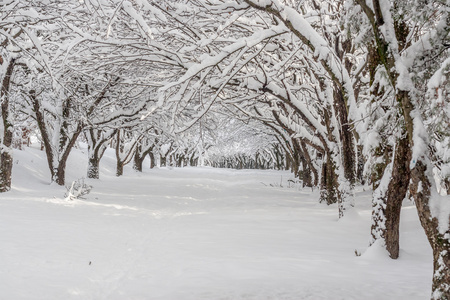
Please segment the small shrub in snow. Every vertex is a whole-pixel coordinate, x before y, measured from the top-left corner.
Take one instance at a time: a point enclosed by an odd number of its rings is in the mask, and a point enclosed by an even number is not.
[[[81,199],[85,199],[82,197],[88,194],[89,194],[92,188],[93,187],[89,185],[84,182],[84,178],[83,178],[73,181],[71,185],[66,187],[67,191],[65,195],[65,199],[68,200]]]

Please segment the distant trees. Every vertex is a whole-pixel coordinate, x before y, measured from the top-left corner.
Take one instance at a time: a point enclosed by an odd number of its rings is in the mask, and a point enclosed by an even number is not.
[[[278,142],[272,131],[259,122],[250,119],[239,121],[241,120],[221,117],[218,121],[214,134],[216,142],[211,141],[211,147],[208,149],[206,157],[206,164],[214,167],[244,169],[284,169],[287,163],[285,153],[278,150]]]

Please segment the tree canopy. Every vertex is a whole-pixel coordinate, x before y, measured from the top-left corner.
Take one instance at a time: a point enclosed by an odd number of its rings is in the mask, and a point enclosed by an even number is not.
[[[143,158],[150,156],[152,164],[179,166],[208,165],[217,167],[290,169],[304,185],[320,188],[320,200],[328,204],[337,203],[340,218],[354,205],[354,186],[366,182],[373,186],[372,243],[382,242],[393,258],[398,258],[398,230],[401,204],[404,198],[413,198],[434,254],[433,299],[450,299],[450,206],[448,196],[450,192],[450,38],[450,2],[445,0],[336,0],[110,0],[56,1],[4,0],[0,2],[0,66],[1,98],[0,149],[1,153],[0,192],[7,192],[11,187],[12,147],[32,134],[41,139],[53,181],[65,185],[65,164],[72,148],[81,140],[88,144],[89,166],[88,177],[98,178],[99,162],[107,145],[116,149],[117,175],[121,175],[123,166],[133,160],[135,170],[142,171]]]

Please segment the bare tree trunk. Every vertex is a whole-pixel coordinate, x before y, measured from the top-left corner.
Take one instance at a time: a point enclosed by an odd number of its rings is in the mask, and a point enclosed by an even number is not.
[[[118,130],[116,134],[116,143],[115,147],[116,161],[116,176],[118,177],[123,175],[123,171],[124,165],[129,162],[128,161],[127,157],[131,156],[131,152],[126,155],[128,156],[124,159],[121,158],[121,153],[123,150],[123,145],[121,139],[121,130]]]
[[[419,159],[411,171],[411,179],[412,183],[410,187],[410,192],[415,201],[420,221],[424,229],[433,251],[433,264],[432,299],[437,300],[450,300],[450,230],[448,226],[446,230],[439,230],[439,220],[431,215],[430,206],[431,190],[433,187],[430,181],[432,178],[431,170],[427,170],[427,165]],[[441,220],[450,223],[450,216],[448,220]]]
[[[139,172],[142,172],[143,169],[142,164],[143,166],[143,161],[145,157],[140,157],[137,150],[136,150],[133,161],[133,169]]]
[[[121,134],[121,130],[118,130],[116,134],[116,143],[115,147],[116,161],[116,176],[119,176],[118,177],[123,175],[123,169],[126,164],[131,160],[135,151],[137,144],[138,141],[134,141],[132,146],[128,149],[124,149],[123,140],[122,142]],[[125,156],[123,158],[122,156],[125,152]]]
[[[303,154],[300,158],[302,169],[299,173],[299,176],[300,178],[303,182],[303,187],[311,187],[313,186],[312,177],[312,173],[306,160],[304,155]]]
[[[396,259],[399,255],[399,237],[400,215],[402,203],[406,196],[410,179],[410,173],[409,164],[411,157],[410,145],[407,137],[403,137],[398,142],[393,165],[392,179],[389,184],[387,198],[385,213],[386,221],[386,235],[385,233],[386,248],[391,258]]]
[[[61,161],[56,170],[55,177],[54,175],[54,180],[58,185],[63,186],[65,183],[65,178],[66,164],[66,160],[62,161]]]
[[[154,155],[152,151],[149,152],[150,162],[150,168],[152,169],[156,166],[155,159]]]
[[[421,224],[426,234],[433,252],[433,260],[432,299],[437,300],[450,300],[450,215],[447,219],[438,220],[436,216],[432,214],[430,205],[431,197],[431,191],[436,188],[431,184],[434,180],[428,155],[428,153],[424,153],[423,155],[418,157],[412,162],[413,166],[411,170],[411,183],[409,187],[410,193],[415,202]],[[414,106],[412,103],[408,92],[404,91],[400,91],[397,96],[402,105],[405,122],[406,127],[411,144],[420,143],[420,140],[414,140],[414,129],[415,131],[414,121],[411,116]]]
[[[65,178],[66,164],[70,153],[73,148],[78,137],[81,134],[82,128],[81,124],[79,124],[75,132],[71,137],[67,137],[64,143],[60,149],[63,151],[58,162],[58,165],[56,169],[56,173],[53,174],[54,181],[59,185],[62,186],[65,184]]]
[[[389,170],[383,170],[388,173],[384,175],[390,178],[382,179],[389,182],[386,191],[380,192],[378,189],[385,189],[385,183],[381,183],[379,187],[374,193],[374,202],[372,214],[372,226],[371,230],[373,242],[382,238],[385,242],[385,246],[391,258],[396,259],[399,257],[399,237],[400,215],[403,200],[406,196],[410,179],[410,172],[409,165],[411,158],[410,144],[407,136],[403,136],[397,143],[395,151],[395,155],[392,166],[388,166]]]
[[[142,172],[143,168],[142,166],[144,160],[147,155],[151,155],[150,156],[153,162],[152,155],[152,151],[154,147],[154,145],[153,145],[143,152],[142,151],[142,146],[140,145],[139,144],[136,148],[135,153],[133,159],[133,169],[139,172]]]
[[[365,160],[363,154],[363,149],[362,145],[358,145],[357,148],[357,161],[356,174],[356,178],[359,182],[360,184],[364,185],[366,182],[366,178],[364,178],[364,170]]]
[[[99,179],[99,164],[101,159],[107,148],[106,145],[107,141],[111,139],[116,133],[115,129],[111,131],[106,131],[99,129],[91,128],[85,131],[85,137],[88,142],[88,162],[87,177],[93,179]]]
[[[328,153],[322,166],[322,170],[320,186],[320,202],[325,202],[329,205],[338,202],[338,181],[334,163],[332,159]]]
[[[356,167],[355,159],[356,157],[354,149],[354,139],[352,129],[349,122],[347,110],[343,93],[341,89],[337,88],[334,94],[334,105],[336,112],[338,115],[337,117],[339,121],[339,133],[342,146],[341,147],[343,170],[344,168],[345,177],[350,183],[352,189],[356,182],[356,178],[355,165]]]
[[[89,157],[88,162],[88,166],[87,177],[93,179],[99,179],[99,165],[100,159],[95,155],[91,157]]]
[[[93,179],[99,179],[99,165],[100,161],[103,156],[103,155],[106,150],[106,146],[105,146],[102,141],[101,143],[97,143],[91,151],[93,153],[89,153],[88,164],[87,177]],[[89,150],[88,148],[88,152],[90,152]]]
[[[5,150],[1,153],[0,158],[0,164],[1,162],[0,171],[0,193],[9,191],[11,187],[11,178],[12,174],[13,158],[10,151],[5,151]]]
[[[1,137],[0,144],[0,193],[9,191],[11,187],[11,181],[13,161],[11,145],[12,143],[13,133],[12,129],[13,125],[10,123],[9,116],[9,92],[11,80],[15,64],[15,60],[13,58],[9,63],[2,81],[1,92],[0,92],[2,125],[3,137]]]
[[[118,177],[123,175],[123,170],[124,166],[122,161],[118,160],[117,159],[116,170],[116,176]]]
[[[166,156],[162,157],[164,156],[160,155],[160,165],[161,167],[165,167],[166,165],[166,160],[167,160]]]
[[[82,130],[82,125],[79,123],[72,136],[68,136],[64,133],[70,131],[68,130],[69,124],[64,120],[61,127],[62,137],[59,141],[58,150],[52,147],[50,135],[45,120],[45,118],[41,110],[41,106],[36,96],[36,92],[32,89],[29,94],[32,101],[33,109],[35,113],[38,126],[43,141],[48,163],[51,174],[51,180],[61,186],[65,184],[65,177],[66,163],[69,155],[76,141]],[[58,161],[55,161],[55,151],[59,151],[60,157]],[[64,112],[64,116],[68,116],[68,111]],[[67,103],[71,103],[68,97]],[[65,110],[69,110],[66,106]]]
[[[317,170],[313,164],[306,145],[304,141],[300,140],[300,145],[302,149],[304,161],[307,165],[311,176],[311,171],[313,176],[314,174],[314,181],[311,181],[311,185],[308,185],[312,187],[314,186],[318,186],[319,179],[319,175]]]
[[[293,167],[291,167],[293,159],[291,155],[290,154],[286,154],[286,159],[285,170],[289,170]]]

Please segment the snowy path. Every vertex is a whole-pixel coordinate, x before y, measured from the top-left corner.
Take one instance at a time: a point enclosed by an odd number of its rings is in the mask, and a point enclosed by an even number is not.
[[[431,252],[418,222],[414,207],[406,202],[402,215],[402,247],[400,260],[392,261],[377,247],[366,252],[370,225],[370,193],[359,192],[355,211],[341,221],[337,221],[337,207],[317,204],[317,195],[291,188],[271,187],[270,184],[279,183],[282,175],[285,186],[290,173],[271,171],[240,171],[199,168],[149,170],[139,175],[130,171],[121,179],[105,173],[86,200],[67,202],[62,199],[63,192],[60,188],[46,185],[43,161],[21,154],[20,163],[15,170],[16,184],[12,192],[0,196],[0,299],[130,299],[187,300],[251,299],[255,300],[308,299],[427,299],[430,291],[431,265]],[[364,253],[360,258],[355,256],[355,249]],[[33,169],[33,163],[40,168]]]

